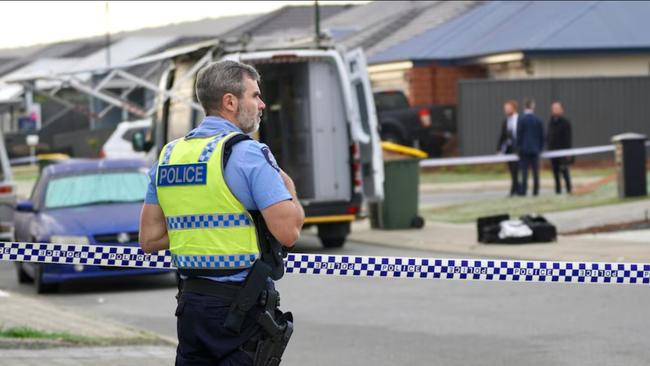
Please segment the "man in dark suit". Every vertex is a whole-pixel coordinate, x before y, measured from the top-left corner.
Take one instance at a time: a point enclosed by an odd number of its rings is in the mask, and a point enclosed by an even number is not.
[[[518,112],[518,103],[513,100],[509,100],[504,103],[503,107],[505,118],[503,121],[497,148],[497,153],[502,154],[512,154],[516,153],[516,134],[518,121],[519,117]],[[511,178],[510,197],[519,194],[519,184],[518,180],[519,170],[519,165],[517,161],[507,163]]]
[[[572,146],[572,136],[571,125],[568,119],[564,118],[564,112],[562,104],[557,101],[551,104],[551,116],[548,127],[547,140],[547,146],[548,150],[553,150],[570,149]],[[569,169],[570,159],[569,157],[550,158],[555,182],[555,190],[557,194],[561,194],[561,178],[564,178],[567,193],[571,193],[572,190]]]
[[[544,125],[541,119],[534,114],[535,102],[532,100],[526,100],[524,114],[520,117],[517,129],[517,136],[516,140],[522,177],[520,193],[522,196],[526,196],[528,185],[528,170],[532,168],[533,178],[533,196],[539,195],[539,160],[544,144]]]

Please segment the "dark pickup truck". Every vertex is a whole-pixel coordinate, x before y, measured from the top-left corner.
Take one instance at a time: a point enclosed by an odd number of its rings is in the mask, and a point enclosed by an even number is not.
[[[443,156],[444,152],[454,147],[448,146],[454,143],[456,134],[456,111],[455,106],[443,105],[416,107],[410,106],[407,98],[402,91],[375,91],[374,96],[379,121],[380,133],[382,140],[415,147],[425,151],[432,157],[438,157]]]

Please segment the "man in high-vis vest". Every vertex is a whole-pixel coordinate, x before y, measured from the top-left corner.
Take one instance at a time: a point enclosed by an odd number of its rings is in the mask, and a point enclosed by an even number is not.
[[[222,61],[209,64],[198,72],[195,91],[206,116],[200,125],[185,136],[166,144],[150,172],[151,180],[141,214],[140,229],[140,246],[147,253],[169,249],[180,279],[178,301],[176,312],[178,340],[176,365],[277,365],[293,331],[292,314],[279,311],[279,296],[272,282],[283,275],[282,249],[292,247],[299,238],[304,219],[304,212],[297,197],[294,182],[277,164],[268,146],[251,139],[246,135],[257,131],[265,105],[261,98],[258,73],[253,67],[234,61]]]

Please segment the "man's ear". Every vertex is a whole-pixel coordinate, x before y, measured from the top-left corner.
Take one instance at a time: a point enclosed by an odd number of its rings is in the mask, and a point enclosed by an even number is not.
[[[226,111],[233,113],[236,113],[238,105],[238,100],[234,95],[230,93],[226,93],[222,98],[222,108]]]

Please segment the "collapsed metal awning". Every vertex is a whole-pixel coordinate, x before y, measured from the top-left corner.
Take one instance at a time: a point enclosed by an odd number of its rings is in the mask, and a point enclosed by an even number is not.
[[[49,124],[72,110],[91,117],[91,121],[96,118],[103,118],[110,110],[117,108],[142,118],[149,118],[156,112],[156,106],[148,108],[144,105],[139,105],[129,100],[128,96],[139,87],[153,92],[156,99],[163,102],[170,98],[187,105],[194,110],[201,112],[201,106],[191,98],[181,96],[176,88],[168,89],[162,88],[148,79],[166,67],[173,67],[173,60],[179,58],[195,62],[185,73],[175,75],[176,80],[175,85],[183,85],[183,81],[193,77],[198,70],[215,58],[227,53],[258,50],[286,49],[291,47],[304,48],[314,47],[314,41],[311,37],[297,39],[283,40],[265,38],[253,39],[248,35],[237,39],[214,39],[171,48],[158,53],[144,56],[108,67],[90,68],[77,68],[56,73],[32,74],[8,79],[4,82],[21,84],[24,89],[26,103],[29,107],[35,93],[63,106],[62,110],[47,119],[41,126]],[[78,106],[55,95],[61,90],[68,87],[74,89],[81,93],[109,104],[103,110],[96,112]],[[117,83],[123,90],[118,94],[110,91],[109,86],[114,88]],[[48,86],[45,91],[37,83]],[[132,71],[138,69],[137,73]]]
[[[219,40],[211,40],[169,49],[159,53],[142,57],[128,62],[95,69],[79,69],[56,73],[34,74],[8,79],[4,82],[19,84],[23,87],[27,104],[32,102],[34,93],[39,95],[64,107],[55,114],[47,118],[41,126],[45,126],[61,117],[71,110],[85,115],[91,118],[103,118],[110,110],[117,108],[142,118],[149,118],[157,111],[155,106],[149,108],[130,101],[127,97],[139,87],[153,92],[157,100],[165,101],[170,98],[187,105],[194,110],[201,111],[201,105],[186,96],[181,96],[175,88],[167,90],[150,81],[150,77],[166,67],[170,67],[170,62],[177,57],[193,55],[196,60],[190,69],[181,75],[176,75],[177,79],[184,81],[192,77],[202,67],[212,60],[221,43]],[[56,95],[64,88],[72,88],[80,93],[105,102],[108,106],[96,113],[68,101]],[[116,84],[128,86],[118,94],[108,90],[112,86]],[[48,85],[49,89],[39,88],[37,83]],[[141,71],[137,73],[130,71],[136,68]]]

